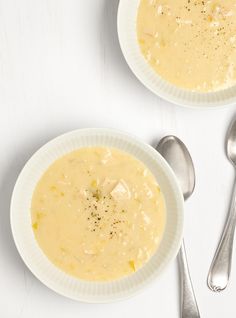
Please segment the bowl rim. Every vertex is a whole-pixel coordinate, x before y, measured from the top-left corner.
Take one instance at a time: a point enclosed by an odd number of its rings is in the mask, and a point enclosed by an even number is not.
[[[184,207],[184,202],[180,187],[174,174],[174,173],[164,158],[152,147],[131,134],[119,130],[104,128],[84,128],[71,131],[58,136],[52,139],[46,143],[35,152],[26,163],[22,169],[18,177],[13,190],[10,207],[10,222],[13,238],[18,251],[21,257],[28,268],[42,283],[55,292],[68,298],[89,303],[106,303],[125,299],[140,292],[147,285],[154,281],[166,268],[176,256],[179,250],[182,240],[183,235]],[[21,244],[19,244],[20,240],[17,233],[17,225],[15,221],[15,212],[16,214],[15,199],[18,195],[20,183],[24,182],[25,175],[28,169],[30,170],[35,160],[57,142],[60,142],[63,138],[75,136],[79,137],[88,135],[92,133],[95,134],[105,134],[107,137],[112,135],[115,139],[117,136],[121,136],[141,147],[147,151],[151,151],[155,156],[159,162],[156,166],[158,166],[161,161],[162,166],[161,168],[168,176],[171,180],[172,186],[175,191],[172,192],[179,206],[175,208],[178,213],[179,221],[178,235],[174,249],[168,256],[166,263],[163,268],[153,275],[149,280],[147,279],[142,285],[138,286],[132,291],[125,294],[126,295],[121,294],[111,295],[104,298],[96,298],[85,296],[86,297],[76,296],[72,296],[62,290],[60,290],[47,281],[44,277],[40,276],[30,262],[23,252]],[[56,157],[60,159],[60,156]],[[40,249],[39,245],[37,249]],[[55,267],[57,266],[53,265],[51,266]]]
[[[143,64],[146,64],[146,69],[149,68],[149,72],[153,78],[155,77],[159,79],[160,83],[160,87],[155,86],[148,76],[142,71],[140,66],[130,58],[130,48],[128,48],[127,41],[125,40],[127,36],[130,32],[130,27],[124,26],[124,21],[128,21],[128,17],[125,17],[124,14],[127,4],[135,3],[139,4],[140,0],[119,0],[119,3],[117,13],[117,28],[118,38],[121,50],[126,62],[133,73],[141,83],[153,93],[163,99],[173,104],[187,108],[194,109],[208,110],[211,109],[220,109],[232,106],[236,103],[236,84],[231,87],[227,89],[221,90],[214,92],[208,92],[204,93],[199,92],[195,92],[188,90],[183,89],[172,84],[160,77],[151,67],[147,62],[141,53],[137,40],[136,41],[136,46],[138,47],[139,55],[142,56]],[[228,92],[233,95],[225,99],[219,99],[219,96],[223,96],[224,92]],[[210,101],[205,101],[199,100],[200,98],[211,97]],[[188,95],[189,99],[181,96],[185,95],[184,96]],[[173,91],[178,92],[174,94],[173,95]],[[129,14],[132,13],[129,9]],[[167,90],[164,88],[168,86]],[[137,13],[137,8],[135,10]],[[136,29],[135,32],[136,35]]]

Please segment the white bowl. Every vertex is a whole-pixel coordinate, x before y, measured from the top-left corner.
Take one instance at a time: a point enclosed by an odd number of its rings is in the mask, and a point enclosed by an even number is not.
[[[138,79],[155,94],[173,103],[184,106],[199,107],[208,107],[231,105],[236,102],[236,85],[228,89],[215,92],[203,93],[193,92],[179,88],[173,85],[160,77],[147,62],[142,54],[137,40],[136,25],[137,12],[140,0],[120,0],[119,4],[117,24],[118,22],[118,35],[122,51],[129,66]]]
[[[106,302],[125,298],[136,292],[142,287],[159,275],[162,271],[175,257],[179,249],[182,236],[183,226],[183,198],[175,177],[172,171],[164,159],[150,146],[124,133],[106,129],[82,129],[67,133],[56,138],[49,142],[37,151],[26,164],[19,176],[13,192],[11,206],[11,224],[13,236],[18,250],[25,263],[35,276],[48,287],[60,294],[76,300],[88,302]],[[40,248],[34,236],[31,224],[31,215],[30,210],[32,194],[38,181],[46,169],[57,159],[67,153],[79,148],[88,146],[100,146],[115,147],[133,155],[140,160],[149,168],[156,178],[160,186],[165,198],[167,210],[167,215],[166,226],[163,237],[159,247],[153,257],[139,270],[135,273],[122,279],[110,282],[91,282],[77,279],[63,272],[49,261]]]

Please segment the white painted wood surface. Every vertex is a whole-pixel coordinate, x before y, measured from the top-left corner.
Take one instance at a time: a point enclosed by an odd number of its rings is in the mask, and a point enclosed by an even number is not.
[[[145,141],[154,145],[164,134],[175,134],[181,138],[189,148],[196,166],[197,182],[195,193],[186,205],[186,221],[185,230],[186,244],[192,276],[202,316],[210,318],[236,317],[235,297],[236,291],[236,253],[232,270],[231,283],[226,291],[221,294],[213,294],[206,286],[206,276],[227,212],[234,176],[234,172],[224,153],[224,139],[228,124],[236,112],[236,107],[213,110],[201,110],[185,109],[170,104],[158,98],[148,91],[137,81],[128,68],[120,51],[116,31],[116,15],[118,0],[0,0],[0,130],[1,136],[0,175],[0,202],[1,210],[0,233],[0,316],[4,318],[75,317],[91,318],[150,317],[179,317],[178,308],[179,300],[177,270],[176,262],[171,265],[162,277],[139,295],[123,302],[101,305],[94,305],[78,303],[57,295],[41,284],[29,271],[20,259],[12,239],[9,222],[9,208],[11,193],[18,174],[26,161],[40,146],[57,135],[73,129],[84,127],[113,127],[133,133]]]

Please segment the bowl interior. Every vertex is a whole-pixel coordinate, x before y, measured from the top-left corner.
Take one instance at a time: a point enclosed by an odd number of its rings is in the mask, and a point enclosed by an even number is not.
[[[50,288],[63,295],[74,299],[89,302],[105,302],[124,298],[134,293],[144,285],[158,275],[177,254],[181,242],[183,227],[183,198],[173,173],[163,158],[151,147],[124,133],[103,129],[84,129],[71,132],[56,138],[48,143],[36,152],[27,163],[23,169],[18,179],[13,192],[11,207],[11,224],[14,239],[19,252],[25,263],[38,279]],[[156,178],[161,188],[165,198],[167,213],[166,222],[166,226],[162,240],[159,247],[154,255],[147,264],[135,273],[122,279],[110,282],[89,282],[77,279],[64,273],[50,262],[39,247],[32,230],[30,208],[32,195],[35,187],[40,177],[52,162],[67,153],[79,148],[88,146],[105,146],[118,148],[129,153],[139,159],[149,168]]]
[[[139,80],[155,94],[173,103],[184,106],[199,107],[209,107],[231,105],[236,102],[236,85],[227,89],[214,92],[205,93],[193,92],[176,87],[160,77],[147,62],[142,54],[137,40],[136,27],[137,12],[140,0],[120,0],[119,4],[117,24],[118,22],[118,35],[121,48],[128,65]]]

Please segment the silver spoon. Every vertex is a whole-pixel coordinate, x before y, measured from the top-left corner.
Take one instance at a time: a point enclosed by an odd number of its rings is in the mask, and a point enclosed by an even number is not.
[[[156,149],[166,160],[169,164],[173,170],[178,180],[182,190],[185,201],[190,197],[194,190],[195,186],[195,173],[193,163],[190,155],[186,147],[181,140],[174,136],[165,136],[159,143],[156,148]],[[198,308],[189,272],[185,249],[184,241],[183,240],[178,256],[180,272],[181,288],[181,318],[200,318],[200,314]]]
[[[232,255],[234,235],[236,222],[236,186],[235,184],[232,199],[227,221],[224,228],[221,239],[218,246],[216,251],[209,271],[208,278],[207,282],[209,287],[212,291],[220,291],[224,290],[227,286],[229,280],[231,268]],[[226,148],[227,156],[230,161],[236,170],[236,120],[234,120],[229,128],[226,140]]]

